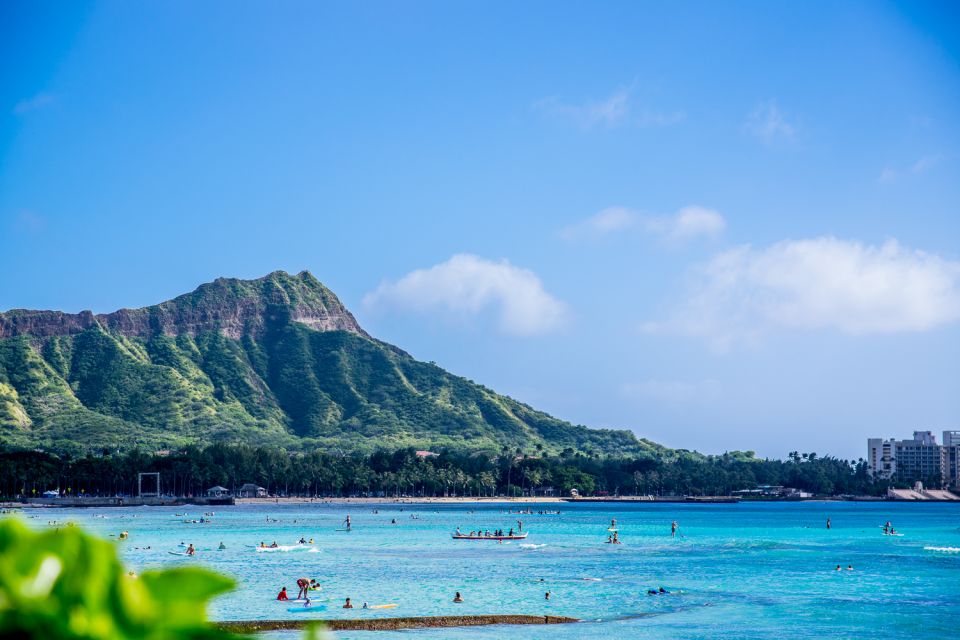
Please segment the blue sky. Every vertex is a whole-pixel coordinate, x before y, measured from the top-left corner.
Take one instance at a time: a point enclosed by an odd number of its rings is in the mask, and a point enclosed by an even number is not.
[[[864,455],[866,437],[960,427],[960,13],[955,3],[814,2],[564,3],[80,3],[4,2],[0,12],[0,259],[0,307],[106,311],[160,302],[219,276],[256,277],[276,269],[312,271],[347,303],[371,334],[575,423],[628,428],[664,444],[713,452],[743,448],[779,458],[796,449],[852,457]]]

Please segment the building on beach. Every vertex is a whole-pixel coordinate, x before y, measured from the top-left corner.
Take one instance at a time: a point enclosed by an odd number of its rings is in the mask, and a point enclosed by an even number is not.
[[[943,465],[944,469],[945,483],[949,486],[960,489],[960,431],[943,431]]]
[[[230,490],[220,485],[207,489],[206,493],[207,497],[213,497],[217,498],[227,496],[229,496]]]
[[[876,438],[868,439],[867,446],[868,450],[867,461],[870,475],[875,478],[904,483],[922,482],[929,486],[938,487],[950,486],[960,489],[960,431],[943,431],[943,445],[937,443],[936,438],[932,431],[913,431],[913,439],[903,440]]]
[[[794,499],[811,498],[812,494],[790,487],[785,487],[781,485],[758,485],[753,489],[745,489],[732,491],[731,494],[742,498],[769,498]]]
[[[240,489],[238,493],[239,497],[244,498],[252,498],[267,497],[267,492],[265,488],[256,485],[252,483],[245,483]]]

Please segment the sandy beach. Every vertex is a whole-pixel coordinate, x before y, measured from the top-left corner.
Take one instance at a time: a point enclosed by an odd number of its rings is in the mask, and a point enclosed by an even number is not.
[[[409,497],[395,498],[385,497],[381,498],[367,497],[331,498],[277,497],[269,498],[236,498],[236,504],[363,504],[462,504],[466,503],[489,504],[503,503],[508,504],[523,504],[562,503],[563,499],[556,497],[488,497]]]

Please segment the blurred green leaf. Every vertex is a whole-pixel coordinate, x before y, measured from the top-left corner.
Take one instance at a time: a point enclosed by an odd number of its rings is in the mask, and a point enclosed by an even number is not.
[[[99,640],[166,639],[181,638],[210,640],[238,637],[211,626],[206,619],[206,607],[211,598],[232,589],[233,580],[198,568],[186,568],[147,572],[139,579],[127,574],[112,544],[88,535],[73,527],[41,533],[31,531],[18,521],[0,521],[0,637],[39,638],[46,640],[75,639]]]

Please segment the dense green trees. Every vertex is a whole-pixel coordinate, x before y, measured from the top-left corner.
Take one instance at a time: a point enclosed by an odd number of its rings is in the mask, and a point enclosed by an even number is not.
[[[786,460],[757,459],[751,452],[709,456],[683,451],[667,451],[623,457],[583,455],[569,448],[558,455],[535,451],[528,453],[511,448],[484,452],[450,449],[431,456],[419,456],[413,448],[359,452],[330,451],[290,452],[280,448],[217,444],[205,448],[189,447],[167,455],[146,454],[136,450],[121,454],[74,457],[28,450],[0,449],[0,494],[7,497],[39,495],[47,489],[58,489],[67,495],[134,495],[138,471],[160,471],[164,493],[187,496],[200,495],[210,486],[221,485],[234,491],[247,482],[257,483],[274,495],[329,496],[364,495],[393,496],[440,496],[547,495],[568,496],[573,488],[583,495],[723,495],[764,484],[787,486],[818,494],[882,494],[887,487],[869,479],[864,461],[851,462],[815,454],[793,455]]]

